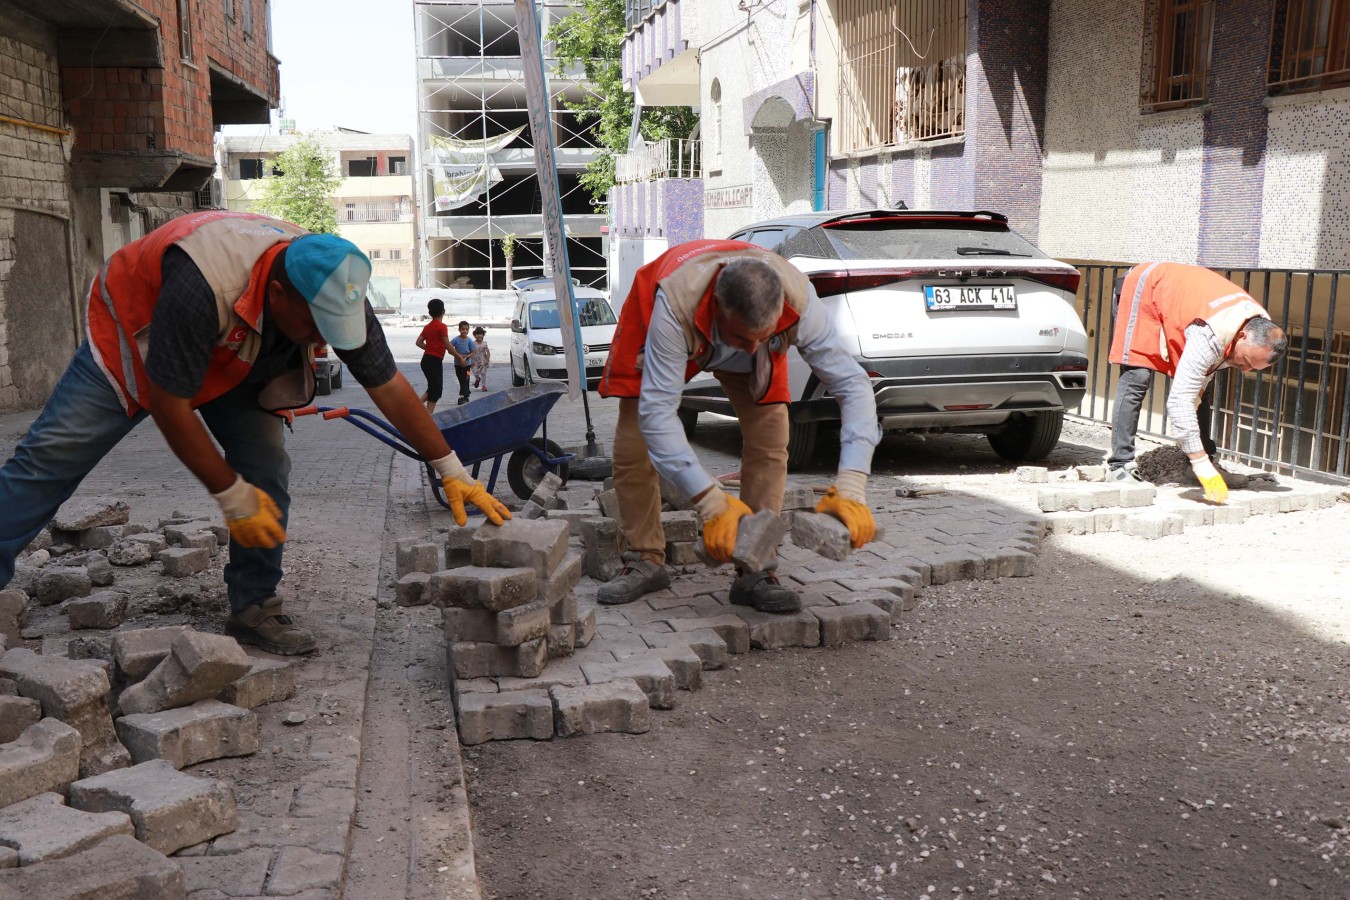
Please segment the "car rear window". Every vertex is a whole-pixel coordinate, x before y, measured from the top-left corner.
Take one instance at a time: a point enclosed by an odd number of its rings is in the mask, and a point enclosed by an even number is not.
[[[800,256],[846,260],[861,259],[975,259],[1011,256],[1022,258],[1047,258],[1035,246],[1000,223],[977,220],[947,221],[892,219],[834,223],[826,227],[818,226],[799,232],[777,249],[785,257]]]
[[[577,298],[578,321],[581,326],[614,325],[616,321],[612,308],[603,298]],[[535,329],[547,329],[560,327],[560,318],[556,299],[531,303],[529,309],[530,328]]]

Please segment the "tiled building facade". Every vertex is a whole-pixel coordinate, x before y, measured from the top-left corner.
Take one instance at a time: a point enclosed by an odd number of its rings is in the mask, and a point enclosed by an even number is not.
[[[198,190],[208,185],[213,167],[213,133],[222,124],[266,123],[279,98],[277,61],[268,53],[268,0],[86,0],[80,3],[50,3],[43,0],[0,0],[0,410],[41,406],[83,334],[85,290],[108,254],[199,202]]]

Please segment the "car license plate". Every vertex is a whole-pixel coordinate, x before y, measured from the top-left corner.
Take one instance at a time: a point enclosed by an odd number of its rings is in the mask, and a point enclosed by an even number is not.
[[[942,286],[926,285],[924,289],[927,309],[931,311],[936,310],[1017,310],[1015,288],[1011,285],[994,285],[966,286],[958,285]]]
[[[587,357],[585,365],[589,368],[598,368],[604,366],[604,360],[600,357]]]

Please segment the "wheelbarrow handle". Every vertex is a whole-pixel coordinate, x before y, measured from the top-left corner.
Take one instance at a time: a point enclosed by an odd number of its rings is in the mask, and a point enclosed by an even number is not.
[[[345,406],[337,408],[329,409],[322,412],[321,415],[324,420],[331,420],[337,418],[345,418],[349,416],[350,410]]]

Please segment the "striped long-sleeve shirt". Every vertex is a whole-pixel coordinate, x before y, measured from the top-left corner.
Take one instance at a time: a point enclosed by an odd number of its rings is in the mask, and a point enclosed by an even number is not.
[[[1204,452],[1197,415],[1197,409],[1202,395],[1214,373],[1228,365],[1224,357],[1224,350],[1211,328],[1205,324],[1196,322],[1185,329],[1185,348],[1178,363],[1167,400],[1167,408],[1170,435],[1177,440],[1181,450],[1189,455]]]

